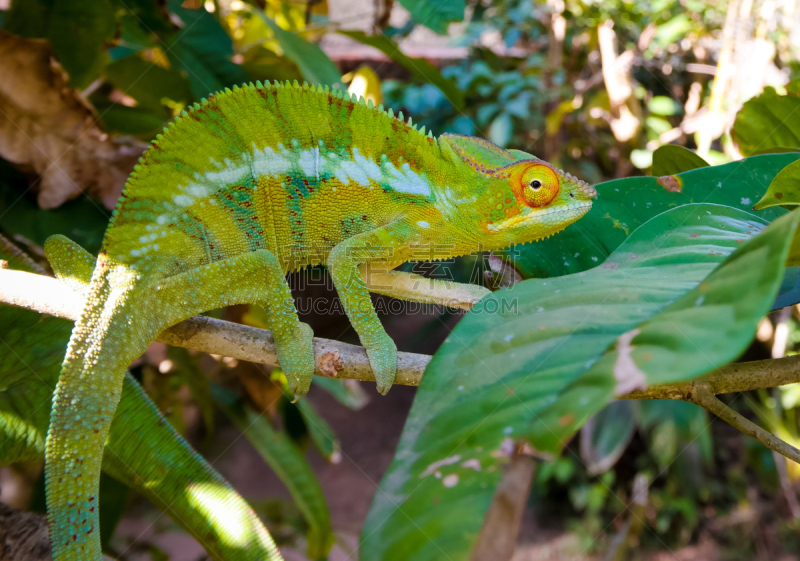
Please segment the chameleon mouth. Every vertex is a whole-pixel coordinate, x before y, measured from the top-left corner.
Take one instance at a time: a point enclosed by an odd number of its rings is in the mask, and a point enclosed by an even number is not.
[[[491,233],[500,232],[523,226],[526,226],[538,222],[546,225],[558,215],[565,213],[571,213],[574,217],[569,222],[573,222],[585,214],[590,209],[592,205],[591,201],[578,201],[564,207],[534,210],[526,214],[514,217],[497,224],[488,224],[487,228]]]

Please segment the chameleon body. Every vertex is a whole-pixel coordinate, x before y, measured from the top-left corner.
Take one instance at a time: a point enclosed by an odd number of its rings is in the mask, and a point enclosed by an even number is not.
[[[524,152],[506,151],[477,138],[448,135],[435,139],[381,108],[375,108],[338,91],[320,87],[255,84],[215,94],[184,113],[159,136],[133,171],[111,220],[87,290],[85,307],[73,331],[54,396],[46,447],[46,487],[54,560],[100,560],[97,494],[103,448],[120,395],[126,368],[163,329],[195,314],[233,304],[250,303],[266,308],[279,360],[294,393],[306,393],[315,368],[310,327],[299,322],[284,275],[288,272],[314,263],[326,264],[345,310],[368,354],[381,394],[389,390],[396,372],[396,347],[381,326],[370,300],[369,291],[417,301],[470,307],[489,291],[482,287],[429,280],[393,269],[405,261],[428,261],[540,239],[556,233],[588,212],[595,189]],[[58,244],[69,245],[56,238],[45,250],[68,262]]]

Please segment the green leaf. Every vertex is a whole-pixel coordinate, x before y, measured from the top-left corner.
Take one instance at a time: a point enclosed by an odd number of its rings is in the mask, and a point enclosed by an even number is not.
[[[698,202],[714,203],[749,211],[753,204],[761,198],[768,184],[784,167],[800,158],[800,154],[776,154],[747,158],[740,161],[718,166],[700,168],[671,177],[636,177],[609,181],[596,185],[598,194],[589,213],[557,235],[541,241],[511,248],[506,253],[514,259],[515,266],[525,278],[559,276],[590,269],[599,265],[641,224],[672,207]],[[771,220],[785,213],[784,209],[773,207],[758,214],[767,220]]]
[[[13,2],[5,21],[4,28],[8,31],[27,38],[46,38],[51,43],[55,56],[70,76],[70,85],[79,89],[88,86],[100,73],[109,60],[109,56],[105,49],[115,37],[117,26],[114,7],[109,0],[18,0]]]
[[[647,431],[659,431],[663,425],[671,425],[675,429],[666,429],[662,434],[674,433],[679,441],[674,447],[668,442],[666,447],[673,450],[664,450],[661,442],[657,438],[651,437],[648,443],[651,452],[657,460],[660,466],[667,466],[676,460],[675,452],[686,445],[696,443],[699,449],[701,461],[708,465],[713,461],[713,453],[711,435],[709,428],[708,415],[704,409],[692,403],[674,400],[643,400],[638,403],[641,428]]]
[[[300,397],[295,404],[305,424],[309,434],[320,454],[330,462],[336,464],[341,461],[340,445],[339,441],[334,432],[324,419],[318,414],[311,403],[304,397]]]
[[[258,15],[271,30],[286,56],[296,64],[305,79],[312,84],[319,84],[331,86],[341,82],[341,73],[336,65],[322,50],[319,46],[306,40],[295,33],[281,28],[275,21],[270,18],[260,9],[254,8]]]
[[[452,22],[462,21],[464,17],[465,5],[464,0],[443,0],[439,1],[419,0],[399,0],[401,5],[410,12],[412,18],[418,23],[427,27],[437,33],[443,35],[447,33],[449,24]]]
[[[754,206],[754,210],[760,210],[781,205],[796,205],[800,204],[800,166],[800,160],[789,164],[774,177],[764,195]]]
[[[15,0],[11,5],[5,17],[3,28],[7,31],[26,38],[45,38],[49,19],[50,10],[54,2],[53,0]]]
[[[232,40],[221,26],[215,17],[204,9],[191,10],[181,7],[182,0],[168,0],[168,8],[183,21],[183,27],[175,34],[165,37],[165,51],[173,68],[185,72],[191,86],[191,91],[197,100],[228,87],[248,82],[249,77],[242,67],[232,61],[234,53]]]
[[[732,132],[742,154],[751,155],[756,152],[779,147],[792,148],[800,148],[800,98],[792,95],[786,96],[779,96],[772,87],[766,87],[761,95],[747,101],[737,115]]]
[[[47,37],[53,47],[56,57],[70,76],[70,85],[77,88],[84,88],[96,79],[110,59],[105,49],[106,43],[113,39],[117,27],[114,9],[108,0],[53,0],[48,22]]]
[[[746,242],[701,283],[655,315],[618,338],[614,349],[606,353],[585,372],[546,410],[536,418],[531,436],[537,449],[547,453],[561,450],[564,435],[580,427],[586,419],[616,395],[624,394],[635,388],[690,379],[715,369],[737,358],[750,342],[761,318],[769,309],[781,283],[783,269],[800,215],[799,211],[778,219],[760,235]]]
[[[535,434],[534,449],[555,452],[585,420],[614,399],[615,379],[602,355],[620,336],[651,318],[649,323],[640,327],[650,343],[670,334],[661,310],[687,329],[690,339],[670,335],[664,344],[681,342],[673,355],[666,349],[647,348],[671,364],[658,367],[644,366],[648,383],[691,377],[736,357],[771,301],[780,281],[787,236],[796,223],[796,217],[781,221],[762,238],[743,244],[761,230],[764,221],[749,213],[729,207],[705,204],[684,206],[665,212],[640,227],[599,268],[565,277],[525,281],[484,298],[454,329],[432,360],[420,385],[395,457],[377,493],[362,534],[360,553],[367,559],[383,561],[440,559],[442,550],[455,559],[467,559],[516,438],[529,433]],[[699,295],[691,292],[718,264],[744,244],[737,258],[730,258]],[[641,365],[643,351],[634,348],[636,364]],[[709,358],[698,358],[699,350],[709,348]],[[726,277],[734,290],[724,288]]]
[[[581,458],[586,465],[587,471],[590,475],[596,475],[604,472],[611,468],[620,458],[630,442],[635,430],[635,425],[632,407],[630,402],[622,400],[611,403],[592,418],[582,427],[581,432],[580,450]]]
[[[164,100],[181,103],[186,106],[194,102],[189,83],[185,77],[175,70],[167,69],[133,55],[124,57],[109,64],[105,71],[105,75],[109,82],[116,88],[137,101],[139,107],[164,112]],[[169,117],[165,114],[165,119]]]
[[[605,403],[636,388],[687,380],[705,373],[736,359],[751,341],[760,320],[770,308],[780,286],[791,241],[800,219],[800,210],[779,218],[765,230],[745,243],[697,286],[633,329],[620,334],[614,347],[593,364],[559,396],[556,402],[537,416],[530,434],[535,448],[543,452],[558,452],[562,447],[564,438],[579,427]],[[701,211],[693,205],[671,212],[684,211],[686,221]],[[756,225],[750,222],[749,229],[755,231]],[[698,238],[705,238],[708,234],[704,231]]]
[[[388,37],[381,35],[368,35],[361,31],[347,31],[342,30],[338,32],[361,43],[376,48],[385,54],[392,60],[405,68],[419,79],[438,87],[457,109],[464,109],[465,95],[454,82],[444,77],[436,66],[424,59],[409,57],[403,53],[398,45]]]
[[[369,403],[370,398],[363,388],[360,383],[354,380],[346,380],[326,378],[317,376],[312,382],[315,387],[318,387],[325,391],[340,403],[354,411],[360,410]]]
[[[710,166],[707,162],[695,153],[682,146],[672,145],[663,145],[654,151],[653,156],[652,175],[658,177],[662,176],[675,175],[703,167]]]
[[[670,116],[676,115],[682,112],[682,106],[677,102],[671,98],[666,96],[654,96],[647,105],[649,111],[657,115]]]
[[[285,433],[274,429],[266,418],[241,401],[235,394],[221,386],[214,384],[212,388],[212,394],[216,402],[248,439],[288,489],[309,524],[308,545],[308,556],[313,559],[323,559],[331,549],[335,540],[330,523],[330,513],[321,487],[313,471],[303,455],[295,446]]]
[[[167,114],[163,111],[154,111],[148,108],[130,107],[110,102],[99,102],[94,104],[98,111],[105,126],[109,130],[124,134],[152,137],[162,130],[168,119]]]

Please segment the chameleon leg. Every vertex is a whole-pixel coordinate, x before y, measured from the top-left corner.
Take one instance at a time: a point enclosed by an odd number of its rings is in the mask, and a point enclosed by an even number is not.
[[[436,304],[467,310],[471,309],[476,303],[492,291],[482,286],[438,279],[429,279],[413,273],[387,270],[391,265],[387,268],[381,264],[371,268],[369,264],[365,264],[360,267],[361,273],[370,292],[381,294],[408,301]]]
[[[181,302],[179,318],[170,318],[169,326],[195,314],[228,305],[243,303],[257,304],[268,311],[268,327],[274,337],[279,362],[289,381],[291,392],[303,396],[309,389],[315,367],[313,352],[313,332],[308,325],[299,321],[289,287],[285,280],[281,264],[273,254],[266,250],[259,250],[204,266],[155,282],[159,301]]]
[[[68,285],[74,291],[82,294],[86,292],[96,263],[96,257],[76,243],[63,235],[54,235],[47,238],[44,246],[45,254],[57,278]]]
[[[333,248],[327,258],[327,266],[346,313],[368,355],[371,366],[375,374],[378,391],[383,394],[387,393],[393,383],[397,366],[396,345],[384,330],[372,305],[367,284],[359,269],[361,265],[372,262],[387,262],[387,254],[390,261],[404,260],[403,256],[395,254],[394,249],[403,250],[417,241],[418,231],[402,221],[387,226],[359,234],[343,241]]]

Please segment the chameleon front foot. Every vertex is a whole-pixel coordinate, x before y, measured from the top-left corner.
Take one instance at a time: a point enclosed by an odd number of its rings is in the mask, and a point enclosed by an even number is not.
[[[287,340],[280,341],[276,339],[276,349],[279,363],[287,378],[290,391],[294,394],[300,396],[305,395],[308,391],[313,378],[315,367],[313,345],[313,331],[308,324],[300,322],[298,326],[294,337]]]
[[[397,348],[393,340],[387,335],[384,337],[380,338],[377,344],[365,345],[370,364],[374,373],[378,392],[386,396],[394,381],[397,369]]]

